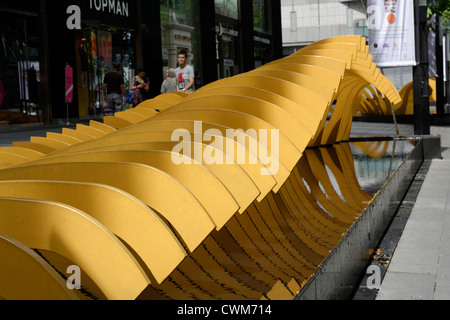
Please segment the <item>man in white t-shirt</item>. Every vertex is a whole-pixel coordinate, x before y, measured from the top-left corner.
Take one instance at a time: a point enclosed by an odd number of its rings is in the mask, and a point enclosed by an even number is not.
[[[178,55],[178,61],[179,67],[175,70],[177,82],[177,90],[181,92],[194,92],[195,76],[193,67],[187,64],[187,53],[184,51],[180,51]]]

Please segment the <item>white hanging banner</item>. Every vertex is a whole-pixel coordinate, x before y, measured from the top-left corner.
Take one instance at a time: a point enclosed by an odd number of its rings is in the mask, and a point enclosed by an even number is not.
[[[416,66],[415,41],[414,10],[414,0],[368,0],[368,18],[369,38],[370,54],[374,56],[373,61],[380,67]]]

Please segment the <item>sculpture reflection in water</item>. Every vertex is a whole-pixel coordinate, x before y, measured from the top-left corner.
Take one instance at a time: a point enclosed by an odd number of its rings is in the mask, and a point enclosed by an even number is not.
[[[369,160],[387,162],[388,166],[376,166],[386,178],[396,169],[414,145],[404,141],[375,141],[371,142],[343,143],[327,148],[308,148],[290,176],[278,193],[271,193],[261,202],[255,202],[242,214],[236,215],[219,231],[215,231],[190,255],[181,264],[161,285],[150,285],[138,299],[181,299],[185,300],[198,299],[261,299],[280,300],[293,299],[300,289],[319,267],[330,252],[339,242],[342,236],[362,213],[374,196],[363,189],[357,179],[361,175],[370,188],[379,190],[385,181],[366,177],[363,170],[356,172],[354,167],[363,168]],[[369,157],[363,150],[373,154],[375,158]]]

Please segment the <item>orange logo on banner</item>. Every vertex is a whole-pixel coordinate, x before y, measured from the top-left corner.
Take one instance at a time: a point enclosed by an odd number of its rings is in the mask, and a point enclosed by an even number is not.
[[[394,14],[390,14],[387,16],[387,20],[389,24],[394,24],[396,20],[396,18]]]
[[[393,24],[396,22],[396,18],[395,14],[397,11],[397,0],[385,0],[384,3],[386,12],[389,13],[387,17],[387,19],[388,23],[392,25]]]

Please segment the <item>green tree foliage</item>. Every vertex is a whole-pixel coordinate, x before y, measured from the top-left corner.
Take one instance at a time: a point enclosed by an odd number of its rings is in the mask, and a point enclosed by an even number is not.
[[[441,16],[442,18],[442,25],[445,27],[449,26],[450,22],[450,0],[439,0],[428,4],[428,18],[431,18],[435,14],[438,20]]]

